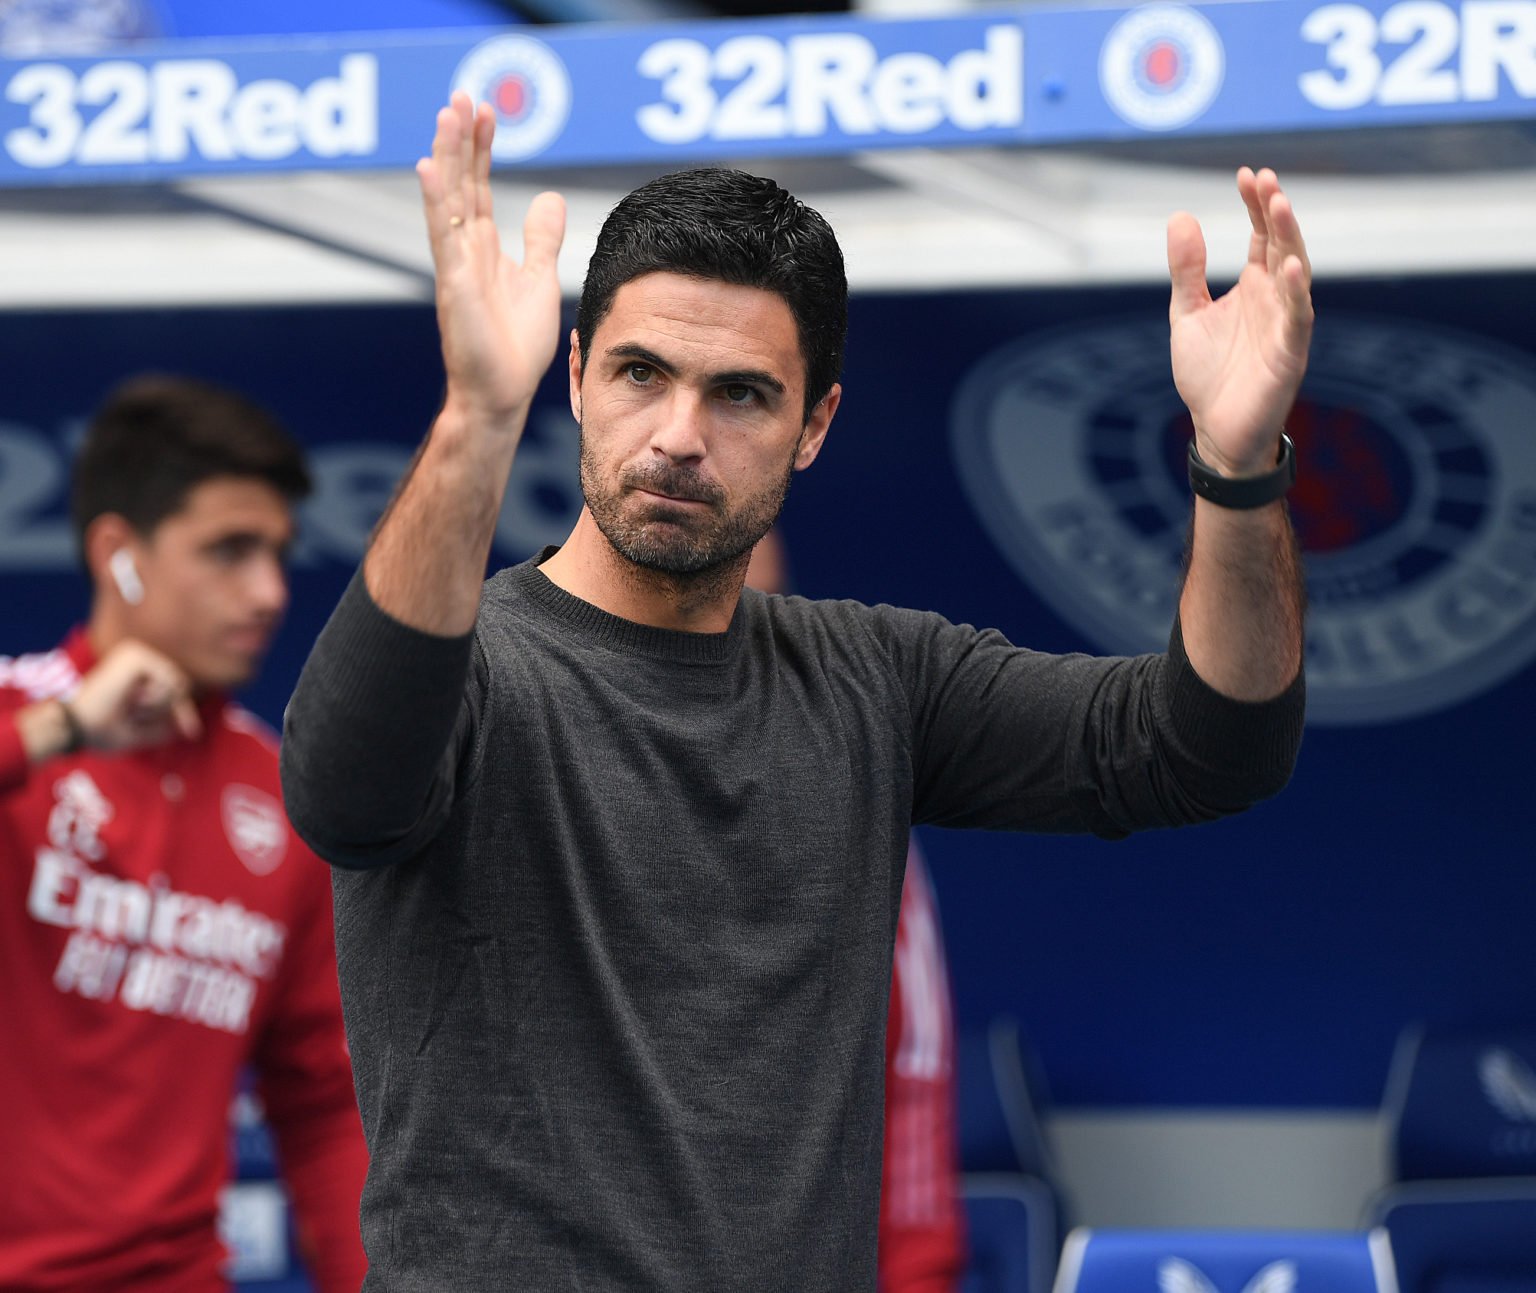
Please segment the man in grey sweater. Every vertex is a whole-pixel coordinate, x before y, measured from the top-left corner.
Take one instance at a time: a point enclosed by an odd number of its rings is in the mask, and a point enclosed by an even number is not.
[[[460,96],[439,115],[432,156],[418,166],[434,260],[448,395],[433,428],[306,668],[288,712],[282,764],[292,821],[335,871],[338,949],[351,1049],[372,1160],[362,1213],[371,1290],[797,1290],[838,1293],[875,1288],[885,997],[910,824],[1125,834],[1135,829],[1208,820],[1278,791],[1290,774],[1302,721],[1300,574],[1283,502],[1290,451],[1279,430],[1302,377],[1310,331],[1309,272],[1297,222],[1272,172],[1238,174],[1253,226],[1249,262],[1232,292],[1211,300],[1199,226],[1182,215],[1169,222],[1174,374],[1196,425],[1195,513],[1186,581],[1167,653],[1131,659],[1044,656],[927,613],[760,595],[741,586],[752,546],[776,516],[793,472],[813,463],[835,414],[847,299],[841,256],[825,221],[770,182],[723,170],[664,178],[627,197],[606,221],[589,269],[568,360],[586,506],[565,545],[481,582],[505,483],[535,386],[557,349],[562,203],[547,193],[529,207],[522,264],[503,257],[489,204],[490,113]]]

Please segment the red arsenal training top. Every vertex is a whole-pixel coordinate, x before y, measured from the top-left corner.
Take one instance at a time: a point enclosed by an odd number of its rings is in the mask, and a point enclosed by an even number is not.
[[[95,661],[78,631],[58,651],[0,661],[0,988],[5,1026],[0,1065],[0,1289],[201,1293],[225,1288],[216,1222],[220,1190],[228,1179],[228,1114],[239,1071],[252,1063],[322,1293],[355,1293],[365,1272],[356,1216],[366,1160],[343,1033],[334,956],[328,871],[292,833],[281,805],[274,740],[256,718],[220,696],[202,701],[203,736],[129,754],[81,753],[28,768],[12,715],[35,700],[68,695]]]

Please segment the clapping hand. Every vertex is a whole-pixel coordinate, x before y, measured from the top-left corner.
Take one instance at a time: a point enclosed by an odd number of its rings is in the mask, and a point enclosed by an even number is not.
[[[551,363],[560,335],[560,294],[555,262],[564,235],[565,207],[559,194],[541,192],[531,203],[524,222],[524,258],[521,265],[504,254],[493,215],[490,176],[494,115],[486,103],[475,109],[467,95],[459,91],[438,114],[431,155],[416,164],[436,274],[436,303],[446,369],[448,404],[472,420],[519,431],[537,385]]]
[[[1295,214],[1273,171],[1242,168],[1237,175],[1238,190],[1248,210],[1252,229],[1247,261],[1235,286],[1213,301],[1205,278],[1206,248],[1199,224],[1188,212],[1174,215],[1168,224],[1168,258],[1172,282],[1170,311],[1172,364],[1175,383],[1193,418],[1199,455],[1214,469],[1228,476],[1259,475],[1274,468],[1279,436],[1305,371],[1313,318],[1310,296],[1311,269]]]

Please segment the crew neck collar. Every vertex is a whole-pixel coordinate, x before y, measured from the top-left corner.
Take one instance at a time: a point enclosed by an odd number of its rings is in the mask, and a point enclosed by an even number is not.
[[[703,633],[654,627],[616,616],[560,588],[539,567],[559,549],[552,545],[508,572],[515,586],[551,614],[589,638],[616,649],[681,663],[714,664],[731,659],[743,634],[743,604],[751,590],[744,590],[727,629],[719,633]]]

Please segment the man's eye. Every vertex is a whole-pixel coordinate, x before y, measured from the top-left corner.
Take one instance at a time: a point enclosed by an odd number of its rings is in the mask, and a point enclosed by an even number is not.
[[[755,388],[744,384],[731,384],[723,388],[723,392],[728,403],[744,405],[750,403],[756,398],[757,392]]]
[[[626,368],[626,373],[630,380],[641,385],[649,383],[653,375],[653,370],[651,366],[641,363],[632,363]]]
[[[232,538],[219,541],[210,546],[209,553],[215,561],[224,564],[235,564],[245,559],[256,548],[254,542],[244,538]]]

